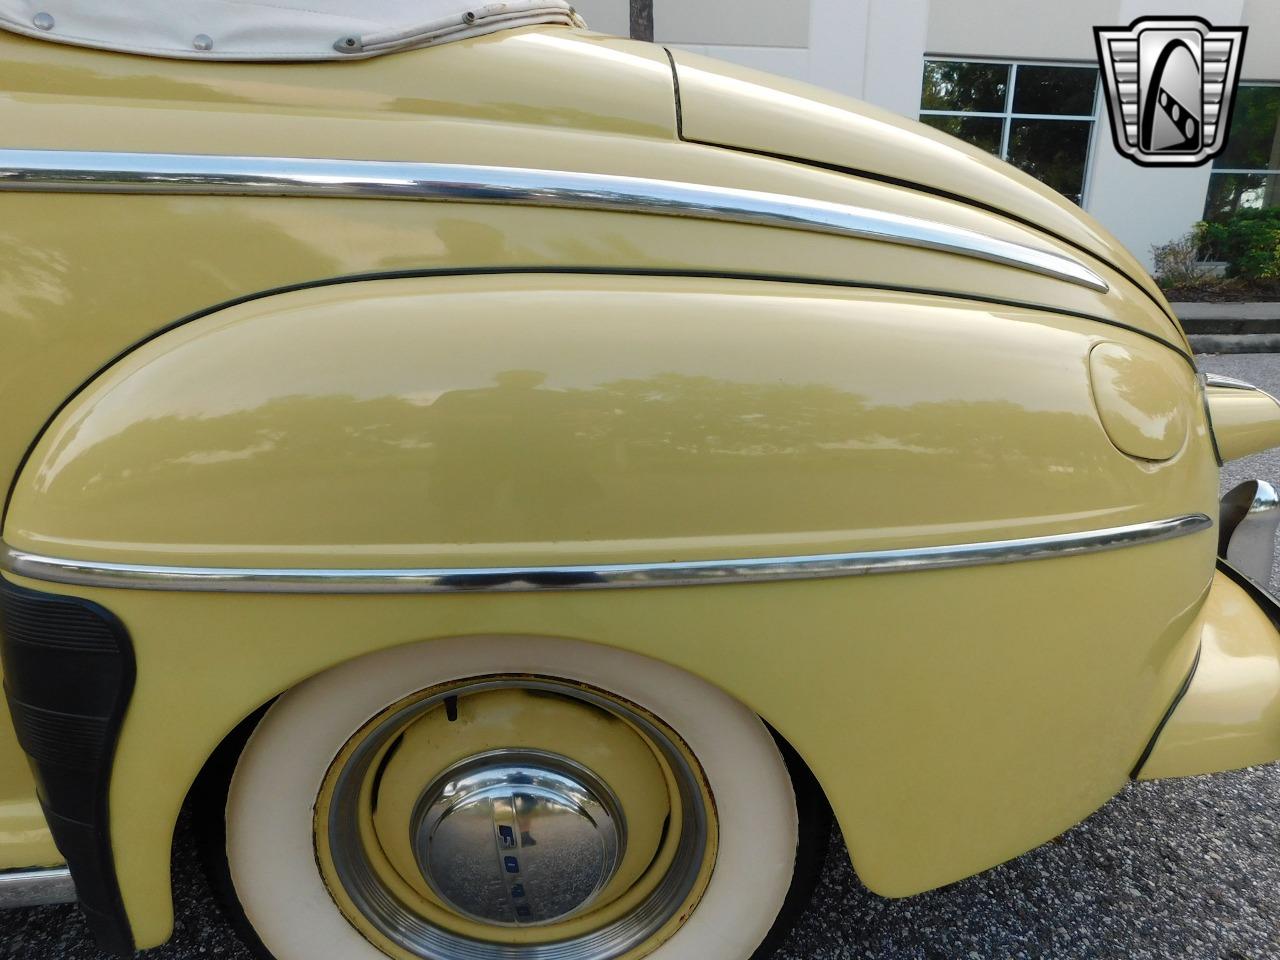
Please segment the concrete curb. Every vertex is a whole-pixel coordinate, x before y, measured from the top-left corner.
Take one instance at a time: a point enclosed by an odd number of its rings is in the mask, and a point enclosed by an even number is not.
[[[1188,334],[1188,338],[1194,353],[1218,354],[1280,353],[1280,333],[1256,334]]]
[[[1176,302],[1171,305],[1188,335],[1255,335],[1280,333],[1280,303],[1270,302],[1246,303],[1200,303]]]
[[[1170,304],[1181,322],[1194,352],[1210,354],[1237,354],[1280,353],[1280,303],[1272,302],[1247,303],[1175,302]]]
[[[1186,320],[1207,319],[1231,319],[1280,321],[1280,302],[1265,301],[1259,302],[1172,302],[1171,306],[1179,317]]]

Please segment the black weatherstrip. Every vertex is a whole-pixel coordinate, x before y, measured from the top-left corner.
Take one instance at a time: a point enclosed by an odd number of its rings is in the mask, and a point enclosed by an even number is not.
[[[285,285],[226,300],[187,315],[161,327],[130,345],[100,367],[71,393],[53,412],[27,448],[15,472],[5,498],[3,517],[7,516],[17,484],[34,450],[58,415],[100,376],[129,354],[162,335],[186,324],[234,306],[286,293],[350,283],[380,280],[511,275],[651,277],[659,278],[716,279],[777,283],[910,294],[1027,310],[1089,321],[1134,333],[1171,350],[1186,362],[1193,371],[1198,370],[1193,357],[1155,334],[1109,318],[1037,303],[921,287],[880,284],[805,276],[646,268],[629,269],[580,267],[507,267],[423,269],[352,274]]]
[[[0,579],[0,641],[5,693],[19,742],[32,761],[39,784],[39,795],[52,835],[72,874],[81,907],[101,948],[118,956],[133,956],[134,943],[115,871],[109,814],[109,789],[118,736],[134,686],[136,671],[132,643],[122,623],[107,610],[89,601],[25,589]]]
[[[1198,647],[1191,667],[1176,695],[1159,722],[1155,730],[1130,774],[1130,779],[1137,779],[1156,747],[1161,735],[1190,688],[1198,667],[1202,650]]]
[[[674,88],[675,100],[676,129],[678,140],[689,142],[684,134],[683,110],[678,67],[671,48],[663,48],[671,67]]]
[[[1219,467],[1225,465],[1213,428],[1213,422],[1212,413],[1207,392],[1208,385],[1202,374],[1199,378],[1201,382],[1200,391],[1203,411],[1207,428],[1215,458]]]

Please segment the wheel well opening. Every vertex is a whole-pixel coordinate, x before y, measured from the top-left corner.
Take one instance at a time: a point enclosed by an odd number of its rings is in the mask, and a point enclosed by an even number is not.
[[[178,910],[188,909],[183,892],[202,882],[221,904],[224,913],[237,932],[260,956],[271,956],[246,919],[231,878],[226,856],[227,840],[226,807],[231,780],[243,752],[266,713],[287,691],[283,691],[243,718],[222,739],[203,764],[186,795],[172,844],[171,873]],[[788,893],[782,916],[796,916],[805,908],[822,873],[831,843],[833,816],[825,792],[802,755],[783,734],[765,719],[760,718],[780,753],[794,787],[798,822],[795,881]],[[778,926],[784,933],[788,923]]]

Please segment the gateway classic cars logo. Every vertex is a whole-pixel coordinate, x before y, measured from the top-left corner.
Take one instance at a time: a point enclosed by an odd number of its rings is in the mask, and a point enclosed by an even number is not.
[[[1225,149],[1247,31],[1246,27],[1216,28],[1199,17],[1150,17],[1137,19],[1127,28],[1094,28],[1117,150],[1145,166],[1192,166],[1206,163]]]

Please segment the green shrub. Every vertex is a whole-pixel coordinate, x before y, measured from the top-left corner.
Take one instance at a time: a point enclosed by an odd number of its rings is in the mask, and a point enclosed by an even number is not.
[[[1192,232],[1182,238],[1152,248],[1154,264],[1154,276],[1163,289],[1174,289],[1185,292],[1206,291],[1218,285],[1220,281],[1200,259],[1201,241],[1197,232]]]
[[[1196,239],[1211,259],[1222,260],[1227,263],[1226,276],[1250,281],[1280,279],[1280,208],[1240,210],[1229,219],[1221,222],[1202,222],[1196,226]]]

